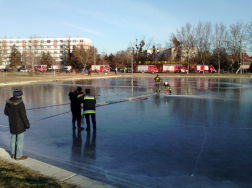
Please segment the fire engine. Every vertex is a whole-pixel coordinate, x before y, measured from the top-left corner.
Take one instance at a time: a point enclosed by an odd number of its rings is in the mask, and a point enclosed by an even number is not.
[[[157,67],[154,65],[138,65],[137,68],[137,72],[158,72]]]
[[[164,64],[163,67],[163,72],[178,73],[182,73],[186,72],[186,69],[182,66],[184,65],[178,64]]]
[[[218,71],[212,66],[214,65],[197,65],[197,72],[200,73],[204,71],[205,72],[212,72],[213,73]]]
[[[38,65],[34,67],[36,68],[35,69],[41,72],[46,72],[47,70],[47,65]]]
[[[110,65],[91,65],[91,71],[94,72],[104,72],[102,71],[109,72],[110,70]]]

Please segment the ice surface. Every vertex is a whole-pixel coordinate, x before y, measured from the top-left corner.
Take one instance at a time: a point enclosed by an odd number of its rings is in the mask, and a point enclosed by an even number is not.
[[[162,78],[171,84],[172,94],[168,95],[161,86],[160,94],[156,94],[152,76],[143,78],[129,78],[70,81],[51,83],[42,83],[1,87],[0,98],[0,112],[3,112],[6,100],[12,96],[13,90],[17,88],[22,90],[24,94],[23,99],[27,110],[28,119],[32,121],[69,111],[71,105],[65,105],[36,109],[31,109],[42,107],[69,103],[68,94],[79,86],[84,89],[90,88],[92,94],[97,95],[97,103],[150,94],[147,100],[131,101],[97,107],[97,133],[83,131],[79,134],[72,131],[71,118],[71,112],[61,115],[31,123],[31,127],[26,133],[24,143],[24,153],[31,157],[102,182],[121,187],[247,187],[251,186],[251,163],[252,121],[250,117],[252,109],[251,101],[252,87],[250,79],[206,78]],[[0,146],[9,150],[10,134],[6,127],[0,126]],[[1,125],[8,126],[8,118],[0,113]]]

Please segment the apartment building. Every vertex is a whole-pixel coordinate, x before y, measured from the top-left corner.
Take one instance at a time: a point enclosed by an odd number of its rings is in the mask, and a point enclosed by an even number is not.
[[[186,47],[181,47],[181,61],[187,61],[187,55],[190,57],[188,58],[192,58],[197,56],[198,52],[198,47],[196,46],[188,48]],[[174,61],[177,54],[176,49],[176,47],[171,47],[171,59]],[[188,50],[189,48],[189,52]]]
[[[82,46],[86,49],[90,47],[92,45],[92,41],[91,40],[86,38],[80,37],[75,38],[66,36],[66,38],[37,38],[36,36],[32,38],[22,38],[12,39],[13,38],[7,39],[7,37],[3,38],[5,39],[0,39],[0,55],[2,58],[2,63],[3,65],[7,65],[10,63],[9,60],[13,45],[15,45],[17,50],[21,53],[23,59],[25,57],[27,53],[31,52],[38,56],[43,52],[47,53],[48,52],[50,53],[56,63],[62,61],[61,56],[66,53],[66,48],[68,44],[69,40],[70,42],[70,49],[72,52],[73,46],[78,46],[78,47]]]

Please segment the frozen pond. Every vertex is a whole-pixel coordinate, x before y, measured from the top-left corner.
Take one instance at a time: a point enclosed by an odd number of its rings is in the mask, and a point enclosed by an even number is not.
[[[168,95],[162,87],[160,93],[156,95],[152,76],[140,78],[98,79],[88,80],[42,83],[0,87],[0,112],[4,112],[5,100],[11,97],[14,89],[21,89],[24,93],[23,99],[27,109],[56,105],[58,106],[37,109],[27,110],[28,119],[35,122],[31,123],[31,127],[26,133],[24,143],[24,153],[28,156],[105,183],[120,187],[210,187],[251,187],[252,183],[251,175],[252,171],[252,120],[250,116],[252,112],[251,98],[252,94],[252,79],[214,78],[160,78],[171,83],[172,95]],[[91,89],[91,94],[97,95],[97,103],[116,100],[135,96],[150,95],[147,100],[134,100],[97,107],[97,133],[83,131],[79,134],[72,131],[71,112],[41,120],[39,119],[70,111],[68,92],[75,90],[78,86]],[[9,151],[10,134],[6,127],[0,126],[0,146]],[[8,117],[0,113],[0,125],[8,125]]]

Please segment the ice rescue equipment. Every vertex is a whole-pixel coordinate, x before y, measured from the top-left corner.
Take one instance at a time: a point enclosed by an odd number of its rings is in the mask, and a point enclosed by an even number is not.
[[[139,98],[134,100],[137,100],[135,101],[140,100],[145,100],[149,98]]]

